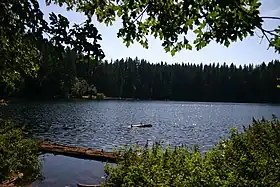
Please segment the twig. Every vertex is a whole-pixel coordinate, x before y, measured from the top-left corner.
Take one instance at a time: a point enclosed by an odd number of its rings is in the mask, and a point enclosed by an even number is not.
[[[280,20],[280,17],[276,17],[268,16],[263,16],[259,18],[264,19],[273,19]]]
[[[263,40],[264,36],[265,35],[259,36],[257,32],[255,30],[255,33],[257,36],[258,37],[261,39],[259,44],[261,44]]]
[[[142,13],[140,20],[141,23],[143,16],[143,15]]]
[[[50,40],[51,37],[47,31],[43,31],[45,35],[46,34],[49,38]]]
[[[262,36],[258,35],[258,34],[255,30],[255,35],[256,33],[257,37],[262,38]]]
[[[274,36],[279,37],[280,35],[274,33],[272,33],[276,31],[274,30],[270,31],[262,28],[263,27],[257,27],[260,29],[269,34]]]
[[[111,0],[108,0],[109,4],[114,5],[112,6],[117,6],[112,2],[116,2],[115,1],[111,2]],[[116,4],[118,4],[117,1]]]
[[[142,16],[143,18],[143,15],[146,11],[148,8],[150,4],[149,2],[148,4],[145,8],[141,13],[141,14],[137,16],[137,18],[132,22],[135,23],[139,18],[140,17]],[[142,18],[141,17],[141,19],[142,19]]]
[[[266,34],[264,29],[261,29],[261,30],[263,34],[264,37],[265,35],[265,37],[269,43],[269,45],[267,49],[268,50],[270,48],[271,42],[267,35],[268,34]]]

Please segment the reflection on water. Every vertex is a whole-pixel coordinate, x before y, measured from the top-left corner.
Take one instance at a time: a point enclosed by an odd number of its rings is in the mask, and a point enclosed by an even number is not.
[[[106,163],[96,161],[79,159],[70,157],[63,156],[59,155],[46,154],[41,157],[43,165],[43,174],[45,179],[41,182],[34,182],[32,186],[45,187],[54,187],[77,186],[77,183],[90,184],[100,184],[103,180],[101,177],[105,175],[104,170],[104,166]]]

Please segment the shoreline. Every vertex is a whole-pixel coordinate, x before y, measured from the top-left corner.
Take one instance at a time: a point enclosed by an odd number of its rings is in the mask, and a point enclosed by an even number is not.
[[[3,105],[5,106],[11,103],[17,103],[29,101],[30,102],[36,102],[36,101],[40,102],[44,102],[49,101],[49,102],[58,101],[70,101],[68,102],[75,101],[124,101],[153,101],[172,102],[188,102],[207,103],[225,103],[244,104],[264,104],[279,105],[280,103],[276,102],[258,101],[240,101],[232,100],[234,101],[214,100],[181,100],[161,99],[147,99],[131,98],[111,97],[106,97],[102,99],[90,98],[68,98],[70,99],[64,98],[60,98],[56,99],[52,98],[33,98],[15,97],[7,97],[9,98],[1,99],[0,97],[0,106]]]

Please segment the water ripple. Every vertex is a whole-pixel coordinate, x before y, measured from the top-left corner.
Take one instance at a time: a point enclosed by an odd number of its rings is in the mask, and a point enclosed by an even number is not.
[[[246,126],[251,123],[252,117],[259,118],[263,117],[270,119],[272,114],[280,115],[280,107],[276,105],[254,104],[211,103],[177,102],[140,101],[138,102],[116,101],[81,101],[79,102],[71,102],[25,103],[11,104],[7,106],[0,106],[0,117],[5,116],[13,118],[14,120],[26,123],[26,131],[30,133],[33,137],[50,140],[58,143],[102,149],[107,150],[112,150],[120,145],[139,144],[144,145],[148,139],[152,143],[160,140],[164,144],[178,145],[185,144],[191,146],[195,144],[200,145],[202,151],[208,150],[222,138],[228,136],[230,128],[235,127],[242,129],[242,125]],[[140,129],[128,127],[131,124],[140,122],[153,124],[152,128]]]

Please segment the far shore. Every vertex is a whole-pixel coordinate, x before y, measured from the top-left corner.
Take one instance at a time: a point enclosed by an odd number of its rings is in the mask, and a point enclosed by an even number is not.
[[[46,98],[34,97],[30,98],[22,97],[9,97],[3,98],[5,99],[0,98],[0,105],[7,105],[10,103],[17,103],[29,101],[43,101],[41,102],[48,101],[166,101],[183,102],[187,102],[210,103],[232,103],[243,104],[241,103],[247,104],[245,103],[254,104],[272,104],[279,105],[280,103],[273,103],[265,101],[244,101],[234,100],[230,101],[218,100],[182,100],[162,99],[154,99],[150,98],[146,99],[134,98],[111,97],[105,97],[101,99],[98,99],[95,97],[84,96],[80,98],[61,98],[63,97],[57,98],[52,97],[54,98],[48,97],[50,98],[44,97]]]

